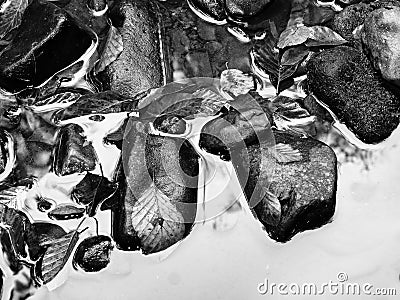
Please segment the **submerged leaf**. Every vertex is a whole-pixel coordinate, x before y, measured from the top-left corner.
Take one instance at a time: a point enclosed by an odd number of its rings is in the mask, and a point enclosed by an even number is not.
[[[251,51],[251,55],[253,62],[253,64],[258,74],[265,78],[269,77],[271,82],[277,89],[279,94],[283,90],[289,87],[286,83],[290,81],[302,62],[307,56],[308,50],[301,46],[297,46],[294,48],[289,48],[283,52],[276,48],[274,40],[270,37],[267,37],[262,40],[257,42]]]
[[[306,46],[310,47],[331,46],[335,46],[347,43],[347,41],[337,33],[331,29],[327,27],[323,26],[313,26],[311,27],[310,28],[310,35],[308,39],[305,44]]]
[[[288,163],[292,162],[301,161],[302,157],[301,152],[297,149],[293,149],[290,145],[281,143],[280,143],[276,145],[275,146],[272,152],[272,153],[276,160],[280,163]]]
[[[75,102],[81,95],[80,93],[67,91],[68,92],[58,93],[49,97],[38,99],[37,101],[33,101],[30,105],[39,106],[49,105],[60,104],[70,104]]]
[[[27,0],[6,0],[0,7],[0,39],[2,39],[11,31],[16,28],[20,25],[23,13],[30,2]]]
[[[136,110],[137,104],[140,99],[146,96],[148,92],[139,93],[129,98],[118,94],[112,91],[106,91],[101,93],[93,94],[83,95],[71,105],[59,112],[56,116],[56,120],[65,120],[85,115],[96,114],[116,113],[123,112],[131,112]]]
[[[291,66],[300,64],[306,57],[310,52],[307,47],[303,45],[298,46],[286,49],[283,53],[281,60],[281,64],[284,66]]]
[[[111,26],[109,30],[108,36],[107,39],[106,44],[102,53],[99,61],[96,66],[96,72],[99,73],[103,71],[109,65],[117,59],[120,54],[123,50],[123,41],[122,36],[118,29],[116,27],[112,26]]]
[[[264,214],[262,216],[264,222],[270,225],[275,226],[279,224],[281,217],[281,205],[277,196],[273,193],[269,191],[265,191],[265,196],[264,194],[262,201],[258,204],[262,206]]]
[[[39,271],[39,275],[43,281],[44,284],[46,284],[52,280],[62,269],[68,260],[79,238],[79,235],[77,231],[73,231],[68,233],[61,237],[57,238],[53,240],[48,243],[48,247],[44,255],[39,264],[40,269]]]
[[[299,103],[294,99],[287,97],[278,96],[272,103],[273,113],[273,118],[275,126],[280,130],[286,131],[290,131],[297,134],[304,135],[315,135],[315,123],[316,117],[309,114],[307,110],[301,107]]]
[[[136,231],[141,242],[142,248],[144,252],[156,252],[164,249],[169,246],[178,242],[185,236],[185,228],[184,219],[182,215],[172,203],[170,199],[156,187],[153,182],[137,201],[132,208],[131,220],[133,228]]]
[[[283,31],[280,36],[277,45],[278,48],[283,49],[287,47],[289,47],[299,45],[305,43],[311,35],[311,31],[309,27],[303,26],[291,26]]]
[[[133,120],[126,132],[123,140],[131,142],[123,144],[122,152],[123,174],[119,179],[122,203],[115,207],[117,216],[113,227],[113,235],[118,247],[129,250],[140,249],[146,254],[162,251],[174,245],[188,235],[195,221],[197,206],[197,192],[198,182],[197,178],[199,170],[198,156],[188,141],[182,139],[149,134],[142,122]]]
[[[211,87],[203,87],[200,86],[189,93],[185,92],[180,92],[162,95],[160,95],[158,99],[147,106],[140,110],[140,118],[143,120],[154,120],[163,115],[175,115],[187,119],[199,114],[209,116],[215,115],[229,100],[220,95],[220,93]]]
[[[39,244],[42,245],[48,244],[53,240],[59,238],[60,238],[66,234],[66,233],[63,228],[53,223],[41,222],[36,222],[32,224],[32,229],[35,234],[37,237]]]
[[[250,75],[245,74],[241,71],[236,69],[230,69],[224,70],[221,74],[221,87],[222,91],[232,94],[235,96],[242,94],[247,94],[251,90],[255,89],[255,85],[254,78]]]

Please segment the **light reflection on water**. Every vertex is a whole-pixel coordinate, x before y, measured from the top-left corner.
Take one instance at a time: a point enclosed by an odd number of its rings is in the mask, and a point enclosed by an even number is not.
[[[268,237],[250,211],[243,195],[239,199],[242,208],[228,212],[226,218],[196,224],[193,231],[185,240],[166,252],[144,258],[140,253],[113,251],[109,267],[102,272],[91,274],[73,270],[70,259],[62,273],[47,287],[41,288],[32,299],[123,299],[130,297],[153,299],[159,298],[166,299],[259,299],[264,298],[281,299],[276,295],[259,295],[257,285],[266,278],[277,283],[309,283],[322,284],[331,280],[335,281],[338,272],[347,272],[350,282],[369,283],[377,287],[399,287],[400,260],[398,253],[400,242],[400,203],[398,197],[400,190],[400,159],[397,154],[400,143],[400,130],[395,131],[385,143],[383,149],[367,151],[358,149],[348,143],[332,128],[328,133],[322,129],[317,138],[332,146],[338,156],[339,170],[336,211],[332,222],[319,229],[299,234],[286,244],[278,244]],[[239,186],[236,178],[229,180],[220,174],[215,176],[208,187],[209,197],[222,186],[226,187],[226,193],[220,193],[214,205],[232,204],[232,196]],[[104,212],[100,215],[101,233],[108,233],[110,228],[110,212]],[[198,214],[202,219],[202,207],[199,203]],[[220,164],[210,160],[213,166]],[[309,299],[306,297],[297,296],[298,299]],[[92,228],[86,234],[94,233]]]
[[[266,278],[277,283],[309,283],[322,284],[330,280],[337,281],[336,275],[340,272],[346,272],[349,278],[347,282],[369,283],[379,288],[392,287],[399,288],[400,259],[398,252],[400,245],[400,203],[398,195],[400,194],[400,159],[398,153],[400,142],[400,133],[396,131],[384,149],[369,153],[367,162],[354,150],[351,160],[343,154],[343,149],[351,153],[345,142],[341,143],[342,149],[336,148],[340,164],[337,197],[337,207],[332,223],[319,229],[299,234],[286,244],[279,244],[268,238],[248,209],[237,211],[238,220],[236,226],[230,230],[221,232],[214,230],[212,221],[196,225],[192,233],[164,260],[145,258],[139,254],[117,251],[113,252],[110,266],[102,272],[90,275],[70,270],[68,280],[60,288],[48,293],[44,287],[32,299],[125,299],[129,297],[152,299],[180,299],[280,299],[284,296],[259,295],[257,285]],[[309,296],[297,296],[297,299],[309,299]],[[328,136],[327,141],[333,141],[332,136]],[[335,299],[346,299],[343,295]]]

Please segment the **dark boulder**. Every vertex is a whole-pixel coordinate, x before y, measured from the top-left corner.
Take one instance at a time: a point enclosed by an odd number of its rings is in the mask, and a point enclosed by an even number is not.
[[[265,114],[263,119],[256,115],[245,120],[245,115],[253,111],[245,110],[231,110],[206,124],[203,128],[200,138],[200,147],[213,154],[220,155],[222,159],[231,160],[250,206],[254,211],[258,219],[263,225],[272,239],[281,242],[286,242],[299,232],[319,227],[327,223],[331,218],[335,209],[336,183],[337,179],[336,156],[331,148],[317,140],[272,130],[270,124],[274,124],[268,109],[268,102],[258,100],[261,111]]]
[[[365,55],[357,50],[347,46],[342,46],[323,51],[316,55],[307,64],[309,90],[335,114],[339,120],[343,123],[362,141],[366,143],[378,143],[389,137],[393,130],[398,126],[399,122],[398,114],[400,106],[400,102],[399,97],[386,87],[383,81],[373,68]]]
[[[335,16],[332,22],[332,29],[338,33],[344,38],[349,41],[351,41],[354,39],[353,35],[353,31],[359,26],[363,24],[365,19],[371,11],[371,7],[364,3],[357,4],[351,5],[347,7],[342,11]]]
[[[286,133],[274,132],[275,144],[270,141],[255,143],[236,152],[232,161],[247,198],[257,217],[271,238],[280,242],[286,242],[299,232],[320,227],[330,221],[335,211],[337,176],[337,166],[336,155],[330,147],[312,138],[304,138]],[[298,158],[291,160],[279,160],[275,152],[286,147],[297,152]],[[280,218],[274,223],[270,222],[270,211],[269,204],[274,197],[280,205]],[[248,174],[247,178],[240,174]]]
[[[123,39],[123,51],[115,61],[101,74],[101,78],[106,88],[125,96],[133,96],[139,92],[163,85],[169,75],[162,59],[162,47],[160,37],[161,24],[160,13],[157,5],[154,1],[141,0],[137,1],[121,0],[116,2],[110,13],[113,24],[119,29]],[[165,62],[167,53],[163,53]]]
[[[35,0],[27,7],[23,16],[22,21],[14,38],[10,44],[0,53],[0,85],[7,90],[12,91],[17,91],[29,86],[38,86],[44,82],[57,72],[70,65],[85,53],[92,43],[92,38],[88,31],[66,12],[55,5],[47,1]]]
[[[388,6],[400,6],[400,1],[396,0],[380,0],[378,1],[363,1],[360,3],[353,4],[348,6],[343,10],[337,14],[335,16],[332,22],[332,29],[339,33],[344,38],[349,41],[355,41],[354,31],[360,26],[364,24],[364,22],[371,12],[377,9],[382,8]]]

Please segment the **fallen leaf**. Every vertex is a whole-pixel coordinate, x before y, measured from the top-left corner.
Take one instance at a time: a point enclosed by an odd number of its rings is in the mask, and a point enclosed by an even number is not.
[[[105,68],[117,59],[120,54],[123,50],[123,39],[121,34],[117,28],[113,26],[111,26],[109,30],[108,36],[106,42],[106,44],[102,53],[99,61],[96,66],[96,73],[99,73],[105,70]]]
[[[301,152],[297,149],[293,149],[291,145],[280,143],[275,145],[273,151],[272,149],[272,153],[276,160],[280,163],[287,163],[301,161],[302,157]]]
[[[262,77],[270,80],[270,81],[277,90],[277,94],[288,88],[292,85],[292,78],[299,66],[307,56],[308,50],[301,45],[286,49],[283,51],[276,47],[277,39],[271,35],[267,35],[264,39],[256,41],[250,53],[250,58],[251,56],[253,66],[257,74]]]
[[[29,4],[29,0],[6,0],[0,7],[0,16],[1,14],[0,23],[0,39],[3,39],[11,31],[16,28],[20,25],[23,13]]]
[[[258,209],[262,208],[263,213],[261,217],[265,223],[274,226],[278,225],[280,221],[281,217],[281,205],[277,196],[273,193],[269,191],[265,191],[263,197],[261,201],[258,205]]]
[[[75,102],[81,95],[80,93],[72,92],[67,91],[69,92],[64,92],[60,93],[50,96],[51,97],[39,98],[38,100],[34,99],[33,100],[29,105],[40,106],[55,104],[70,104]]]
[[[250,75],[245,74],[241,71],[236,69],[230,69],[224,70],[221,74],[221,90],[225,92],[229,93],[235,96],[242,94],[247,94],[251,90],[255,90],[255,85],[254,78]]]
[[[222,96],[218,89],[217,79],[199,78],[190,80],[186,83],[172,83],[154,91],[145,100],[148,104],[141,108],[139,112],[141,120],[153,121],[160,116],[165,114],[178,116],[185,119],[192,118],[197,115],[210,116],[214,115],[230,100]]]
[[[284,30],[281,34],[278,41],[277,46],[280,49],[285,49],[283,48],[299,45],[305,43],[310,37],[312,33],[311,29],[309,27],[305,26],[291,26]]]
[[[315,135],[315,125],[316,117],[309,114],[307,110],[301,107],[299,103],[294,99],[288,97],[278,96],[272,102],[273,117],[274,123],[278,130],[288,131],[304,136]]]
[[[299,45],[291,48],[286,49],[283,53],[281,60],[281,64],[284,66],[291,66],[300,64],[307,56],[310,52],[307,47],[303,45]]]
[[[69,258],[79,238],[79,235],[77,231],[72,231],[59,238],[49,241],[47,245],[47,249],[44,255],[40,260],[38,266],[39,267],[38,274],[41,278],[44,284],[48,283],[55,278],[58,273],[62,270]]]
[[[313,26],[309,28],[310,30],[310,34],[308,40],[304,43],[308,47],[333,46],[341,45],[347,43],[347,41],[337,33],[331,29],[327,27],[323,26]]]
[[[123,202],[118,206],[122,211],[118,218],[122,218],[123,224],[116,225],[114,233],[117,237],[116,244],[125,244],[124,248],[131,249],[141,249],[146,254],[162,251],[177,243],[188,235],[194,223],[197,209],[198,163],[198,156],[189,142],[183,139],[148,134],[141,121],[132,121],[126,132],[125,139],[131,142],[123,144],[122,155],[124,178],[120,181],[120,186],[123,191]]]
[[[132,225],[138,236],[141,242],[141,247],[145,253],[151,253],[160,251],[183,239],[185,231],[184,219],[182,215],[177,209],[171,200],[152,183],[135,203],[132,209],[131,219]]]
[[[83,95],[78,99],[71,105],[57,113],[55,117],[56,121],[69,119],[85,115],[96,114],[116,113],[123,112],[131,112],[136,110],[137,104],[139,100],[147,95],[147,92],[139,93],[131,97],[125,97],[111,91],[101,92],[102,93]]]

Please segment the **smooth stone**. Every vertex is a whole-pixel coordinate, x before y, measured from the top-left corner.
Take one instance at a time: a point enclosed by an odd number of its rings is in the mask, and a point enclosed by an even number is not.
[[[340,122],[345,124],[358,138],[365,143],[372,144],[378,143],[389,137],[399,123],[398,113],[400,108],[400,98],[390,90],[373,68],[365,55],[361,52],[353,48],[346,46],[340,46],[328,50],[324,50],[311,58],[307,65],[308,89],[336,115]]]
[[[238,151],[232,161],[237,173],[242,174],[248,172],[248,178],[238,176],[246,196],[258,219],[262,224],[270,237],[279,242],[287,242],[297,233],[321,227],[331,220],[335,211],[337,179],[337,162],[336,155],[330,147],[321,142],[311,138],[305,138],[281,132],[274,132],[275,144],[285,144],[301,152],[302,160],[286,163],[278,162],[271,154],[271,147],[275,146],[269,141],[252,144]],[[272,225],[268,223],[265,190],[277,195],[281,208],[281,217],[278,224]]]
[[[396,0],[380,0],[378,1],[364,1],[347,6],[342,11],[335,15],[331,25],[333,30],[334,30],[347,40],[351,42],[356,41],[357,46],[357,39],[353,33],[359,26],[363,25],[366,19],[372,11],[381,8],[388,6],[400,6],[400,1]]]
[[[400,14],[400,7],[393,6],[378,9],[373,11],[365,20],[363,29],[361,34],[363,43],[366,48],[375,68],[380,72],[383,78],[399,86],[400,86]]]

